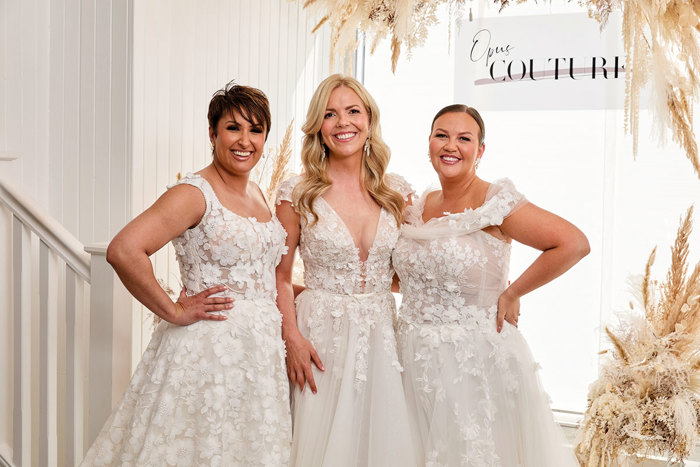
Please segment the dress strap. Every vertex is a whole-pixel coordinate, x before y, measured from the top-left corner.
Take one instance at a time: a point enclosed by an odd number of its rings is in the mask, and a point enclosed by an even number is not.
[[[213,200],[217,199],[210,184],[200,174],[189,173],[176,182],[167,186],[168,190],[178,185],[187,184],[196,187],[201,191],[205,201],[206,207],[203,218],[207,216],[211,212]]]

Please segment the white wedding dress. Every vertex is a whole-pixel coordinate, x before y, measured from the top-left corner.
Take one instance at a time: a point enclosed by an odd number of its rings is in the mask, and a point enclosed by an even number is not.
[[[482,207],[422,222],[422,214],[427,192],[407,210],[407,220],[393,255],[393,262],[399,277],[403,297],[398,317],[397,337],[404,370],[403,379],[409,410],[421,438],[422,458],[425,466],[512,467],[556,467],[577,466],[572,451],[565,449],[563,435],[554,422],[547,398],[536,374],[537,366],[523,337],[518,330],[507,322],[499,335],[496,330],[497,299],[507,286],[510,251],[509,244],[483,231],[486,226],[497,226],[526,201],[508,179],[493,182]]]
[[[319,197],[313,204],[319,219],[313,227],[302,215],[299,247],[304,266],[305,290],[296,299],[297,322],[300,331],[314,346],[325,368],[323,373],[312,365],[318,394],[313,394],[307,386],[302,392],[296,385],[292,392],[293,439],[290,465],[298,467],[392,467],[407,467],[418,465],[414,453],[415,443],[410,434],[409,420],[402,385],[394,329],[395,302],[390,290],[394,272],[391,265],[391,254],[399,234],[399,229],[392,215],[386,209],[381,210],[375,238],[366,262],[360,261],[359,251],[342,219],[323,198]],[[292,190],[302,177],[298,176],[283,183],[278,194],[277,203],[292,201]],[[413,191],[399,176],[387,175],[391,187],[406,197]]]
[[[286,374],[284,344],[281,338],[281,316],[276,306],[275,269],[285,251],[286,233],[275,216],[267,223],[239,216],[222,206],[206,179],[190,174],[177,183],[192,185],[200,189],[206,201],[206,210],[199,224],[173,240],[184,286],[190,295],[220,284],[228,286],[227,296],[235,297],[234,309],[219,313],[228,316],[226,321],[200,321],[188,326],[177,326],[164,321],[159,323],[120,403],[105,425],[85,458],[84,465],[157,466],[282,466],[288,463],[291,438],[288,379]]]

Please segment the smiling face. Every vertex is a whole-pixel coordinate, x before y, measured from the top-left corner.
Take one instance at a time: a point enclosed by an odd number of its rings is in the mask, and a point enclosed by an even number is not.
[[[362,154],[363,147],[368,136],[369,124],[369,115],[361,99],[353,90],[345,86],[339,86],[331,92],[325,111],[321,131],[322,140],[329,151],[329,157],[350,157]]]
[[[232,114],[226,113],[218,120],[216,131],[210,127],[210,139],[214,149],[213,157],[220,167],[232,174],[248,174],[261,158],[266,136],[266,129],[263,125],[256,123],[252,124],[243,118],[240,113],[234,110]]]
[[[449,112],[442,115],[435,120],[429,140],[429,149],[431,162],[440,179],[449,179],[455,177],[467,179],[475,175],[475,164],[481,157],[485,148],[484,144],[479,145],[479,125],[473,117],[466,113]]]

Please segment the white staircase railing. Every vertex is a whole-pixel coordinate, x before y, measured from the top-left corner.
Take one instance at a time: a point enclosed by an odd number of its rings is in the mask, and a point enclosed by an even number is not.
[[[1,317],[12,325],[12,367],[8,376],[12,382],[12,459],[6,459],[18,466],[73,466],[81,461],[87,448],[98,432],[128,382],[132,361],[132,313],[131,299],[105,260],[106,245],[97,245],[86,248],[59,223],[5,181],[0,180],[0,208],[8,211],[11,218],[8,238],[0,240],[10,247],[7,257],[10,262],[10,308]]]

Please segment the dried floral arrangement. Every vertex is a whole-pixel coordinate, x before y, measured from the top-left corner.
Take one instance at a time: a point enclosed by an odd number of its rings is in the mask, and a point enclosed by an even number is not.
[[[286,130],[280,146],[265,159],[263,163],[256,166],[253,176],[265,194],[266,198],[271,209],[274,209],[274,198],[281,182],[285,180],[289,174],[287,169],[292,153],[292,140],[294,118],[289,124]],[[272,163],[271,167],[268,167],[270,160]]]
[[[575,451],[581,465],[587,467],[621,466],[626,464],[627,456],[638,457],[658,455],[682,462],[691,452],[698,438],[700,427],[700,261],[689,276],[687,260],[689,249],[688,239],[692,228],[692,206],[681,221],[674,245],[671,249],[672,259],[665,281],[661,283],[651,279],[651,268],[654,262],[656,249],[650,254],[644,275],[634,288],[634,298],[643,313],[636,312],[634,302],[630,302],[630,310],[620,317],[620,323],[615,329],[605,328],[612,345],[612,358],[602,366],[598,380],[590,386],[587,409],[577,436]]]
[[[693,107],[700,84],[700,46],[697,41],[700,28],[700,2],[696,0],[577,0],[604,28],[611,12],[618,9],[623,14],[622,35],[627,56],[626,73],[625,128],[633,137],[633,153],[636,157],[638,147],[640,90],[651,80],[653,96],[652,107],[660,133],[660,142],[664,141],[667,129],[671,130],[673,140],[682,147],[696,174],[700,179],[700,165],[697,145],[692,125]],[[436,11],[441,4],[448,4],[450,28],[454,17],[459,25],[467,0],[305,0],[303,7],[314,9],[321,18],[313,33],[324,23],[331,26],[331,62],[337,53],[345,54],[358,48],[357,31],[361,31],[371,42],[371,53],[383,38],[391,35],[392,71],[394,71],[403,48],[410,55],[412,49],[423,44],[431,26],[438,22]],[[524,2],[528,0],[494,0],[501,10],[511,4]]]

